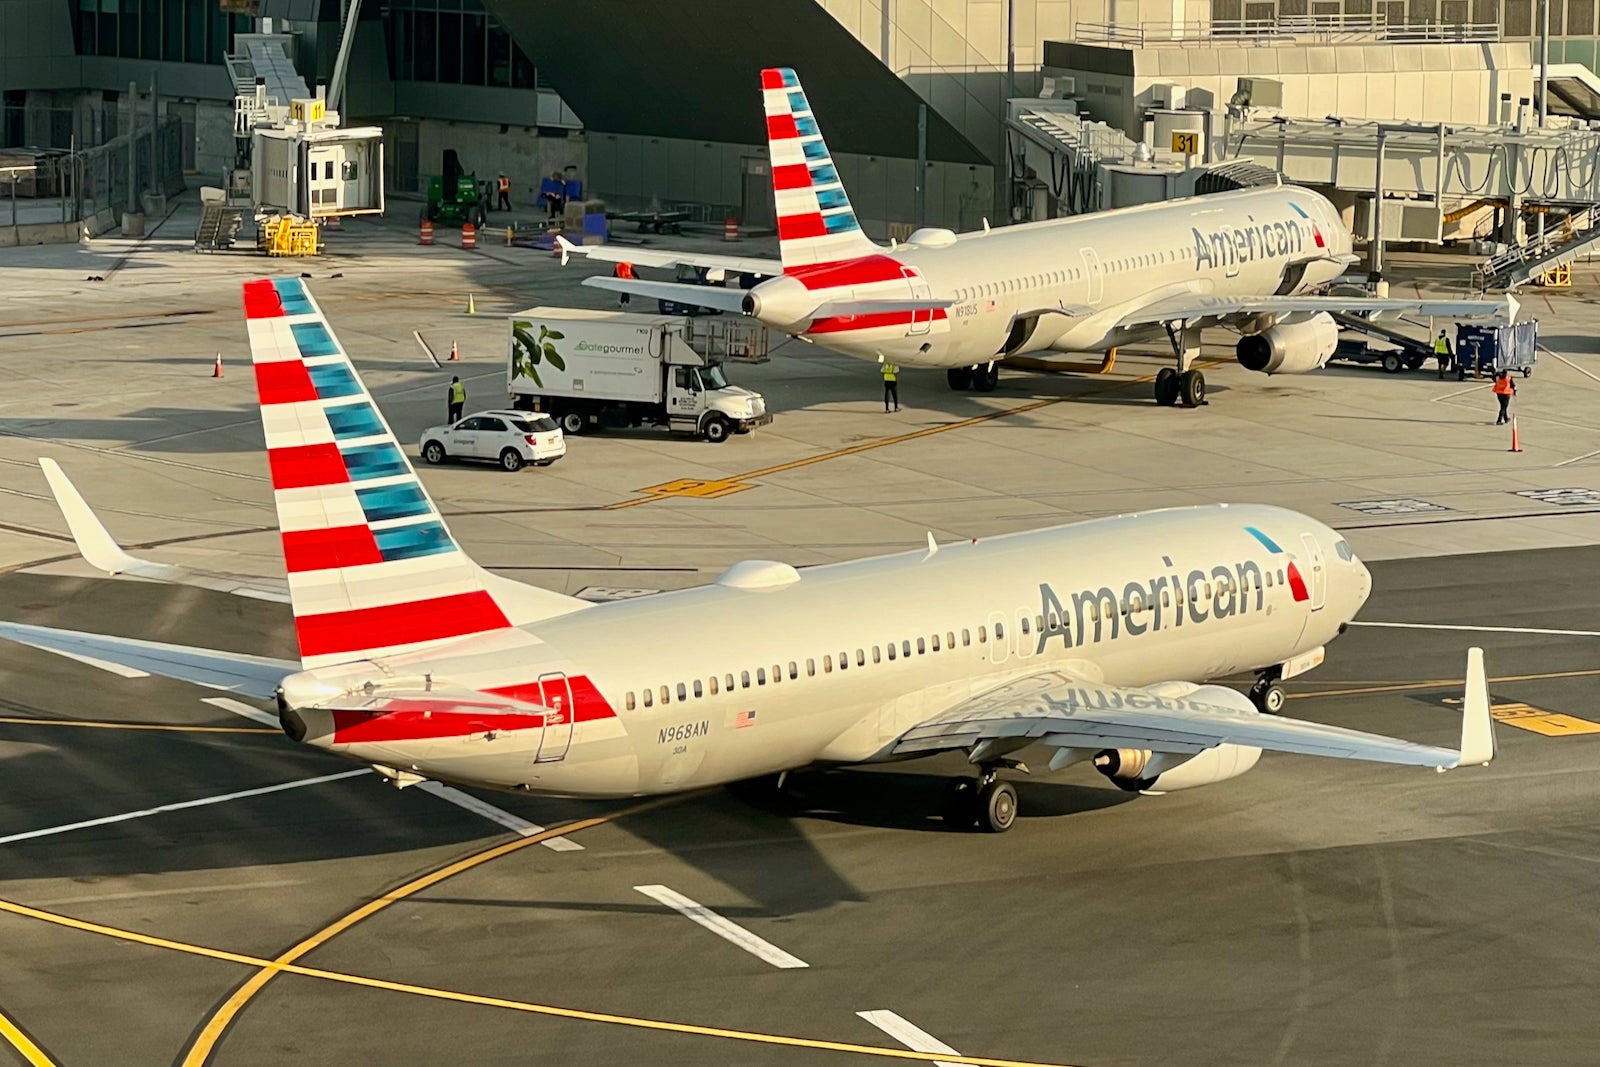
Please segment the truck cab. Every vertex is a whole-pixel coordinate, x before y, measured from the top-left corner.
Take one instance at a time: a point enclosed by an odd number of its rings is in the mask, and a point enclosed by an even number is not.
[[[730,385],[719,362],[692,363],[681,362],[668,364],[667,371],[666,405],[670,428],[684,432],[697,433],[717,441],[725,439],[729,432],[744,433],[770,420],[760,395],[744,388]],[[699,356],[690,349],[688,355]]]

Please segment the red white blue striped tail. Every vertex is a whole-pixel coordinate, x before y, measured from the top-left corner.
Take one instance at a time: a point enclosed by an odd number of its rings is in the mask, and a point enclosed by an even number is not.
[[[767,126],[781,260],[785,269],[840,261],[877,253],[881,250],[864,236],[795,72],[787,67],[762,70],[763,100]]]
[[[510,626],[505,612],[486,587],[486,575],[459,549],[409,462],[300,278],[246,281],[243,298],[301,659],[306,668],[402,652]]]

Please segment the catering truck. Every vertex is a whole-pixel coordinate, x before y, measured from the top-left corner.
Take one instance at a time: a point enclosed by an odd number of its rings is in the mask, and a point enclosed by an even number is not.
[[[510,316],[508,327],[508,386],[513,408],[541,411],[554,417],[566,434],[577,435],[599,426],[666,425],[670,430],[698,435],[712,442],[723,442],[731,433],[746,433],[771,421],[761,394],[727,383],[721,363],[707,359],[692,347],[685,336],[686,321],[677,317],[539,306]]]

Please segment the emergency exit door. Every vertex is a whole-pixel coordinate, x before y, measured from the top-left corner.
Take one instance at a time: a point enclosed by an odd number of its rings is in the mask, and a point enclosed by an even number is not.
[[[916,269],[902,266],[902,273],[909,285],[911,300],[931,300],[931,288]],[[908,336],[926,334],[931,327],[932,308],[922,308],[911,311],[911,321],[907,332]]]
[[[1085,273],[1087,284],[1086,303],[1097,307],[1104,295],[1104,273],[1102,264],[1096,252],[1092,248],[1084,247],[1079,250],[1085,266]]]
[[[573,729],[573,712],[570,681],[564,673],[555,672],[540,676],[541,705],[548,709],[536,762],[552,762],[562,760],[570,748]]]

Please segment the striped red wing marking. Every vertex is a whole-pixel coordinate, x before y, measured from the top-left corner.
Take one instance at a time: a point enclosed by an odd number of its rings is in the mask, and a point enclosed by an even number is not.
[[[292,573],[324,569],[349,567],[381,562],[383,558],[370,528],[365,525],[284,532],[282,538],[287,570]]]
[[[567,681],[572,691],[571,709],[574,723],[616,717],[616,712],[587,676],[568,676]],[[541,704],[543,700],[540,686],[536,683],[523,683],[517,685],[488,689],[484,692],[528,703]],[[555,685],[559,685],[559,680],[553,680]]]
[[[255,280],[243,283],[243,301],[246,318],[251,319],[271,317],[281,317],[284,313],[278,292],[270,280]]]
[[[544,726],[543,716],[533,714],[487,710],[456,711],[420,710],[392,710],[377,714],[359,711],[333,710],[334,743],[346,744],[428,740],[468,736],[489,732],[524,730]]]
[[[488,593],[482,590],[429,599],[335,612],[297,616],[295,622],[302,657],[344,654],[462,636],[507,627],[507,619]]]
[[[797,279],[809,290],[862,285],[878,282],[903,280],[905,276],[903,264],[894,259],[880,254],[788,269],[784,273]]]
[[[323,443],[267,449],[272,483],[275,490],[346,483],[348,477],[342,456],[334,443]]]
[[[896,326],[910,326],[917,312],[907,311],[892,311],[861,315],[816,319],[805,332],[809,334],[844,332]],[[931,321],[942,321],[948,317],[943,309],[932,309]]]
[[[802,214],[781,216],[777,219],[778,234],[780,241],[821,237],[826,235],[826,227],[820,211]]]
[[[314,401],[318,397],[306,367],[299,359],[258,363],[254,367],[259,400],[262,405]]]
[[[799,135],[794,115],[786,113],[767,116],[767,130],[769,139],[776,140],[798,138]]]

